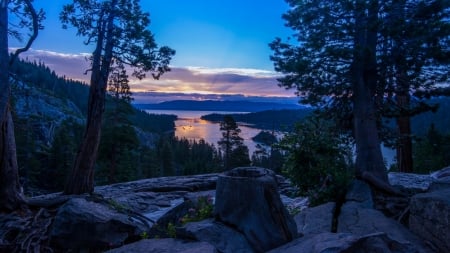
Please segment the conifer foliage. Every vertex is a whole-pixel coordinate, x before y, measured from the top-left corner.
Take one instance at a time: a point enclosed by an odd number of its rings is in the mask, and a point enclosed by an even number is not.
[[[91,58],[91,74],[86,129],[73,166],[64,191],[67,194],[93,193],[94,187],[94,168],[100,141],[103,112],[105,108],[105,101],[106,91],[112,69],[114,64],[121,64],[130,66],[133,70],[133,77],[144,78],[146,72],[152,72],[153,78],[157,79],[165,72],[169,71],[169,63],[175,51],[167,47],[158,47],[151,32],[147,28],[150,23],[149,14],[142,11],[138,0],[119,0],[97,1],[75,0],[70,4],[65,5],[60,16],[64,27],[72,26],[77,29],[77,34],[86,38],[85,43],[96,45]]]
[[[249,158],[249,152],[248,147],[243,144],[243,138],[239,135],[241,131],[233,117],[229,115],[225,115],[223,120],[220,124],[220,129],[222,132],[222,137],[218,143],[223,153],[224,169],[227,170],[237,167],[242,166],[248,166],[251,162]]]
[[[273,51],[272,59],[276,70],[284,74],[279,80],[280,87],[295,88],[305,103],[321,106],[329,112],[328,116],[334,117],[352,128],[356,144],[356,174],[369,180],[376,185],[386,189],[387,176],[380,149],[379,123],[382,116],[386,116],[384,109],[390,103],[389,109],[396,111],[390,115],[398,120],[399,128],[402,135],[411,134],[403,117],[432,108],[421,101],[419,95],[414,105],[409,96],[420,91],[426,94],[439,90],[439,83],[449,78],[449,69],[445,67],[449,58],[449,1],[437,0],[433,1],[407,0],[380,1],[376,0],[336,1],[301,1],[287,0],[291,8],[283,17],[295,32],[292,39],[285,41],[277,37],[270,45]],[[406,142],[398,142],[404,147]],[[425,106],[419,109],[415,105]]]

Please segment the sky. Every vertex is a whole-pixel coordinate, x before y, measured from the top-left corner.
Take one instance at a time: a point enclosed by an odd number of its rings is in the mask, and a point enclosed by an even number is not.
[[[276,79],[280,74],[274,72],[272,63],[269,58],[272,53],[268,45],[276,37],[286,38],[293,32],[284,26],[284,21],[280,16],[290,8],[283,0],[271,0],[267,1],[249,0],[141,0],[142,9],[150,14],[151,24],[148,28],[152,31],[158,44],[168,46],[176,50],[176,54],[170,64],[172,71],[163,75],[161,79],[156,81],[149,78],[131,81],[131,89],[136,95],[137,102],[158,102],[176,99],[211,99],[258,97],[294,97],[294,91],[278,87]],[[22,56],[42,61],[59,75],[74,79],[87,81],[89,76],[83,75],[89,64],[86,59],[92,52],[93,46],[83,45],[83,38],[77,37],[75,28],[63,29],[59,20],[59,14],[63,5],[72,2],[68,0],[52,1],[44,0],[34,0],[36,8],[41,8],[47,13],[44,25],[30,51]],[[22,45],[16,41],[10,39],[10,47],[14,48]]]

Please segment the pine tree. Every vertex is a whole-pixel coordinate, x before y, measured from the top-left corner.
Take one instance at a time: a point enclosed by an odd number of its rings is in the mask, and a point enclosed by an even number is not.
[[[224,164],[224,169],[227,170],[231,169],[235,167],[244,166],[248,166],[251,162],[249,158],[249,154],[248,147],[243,144],[243,138],[239,136],[241,131],[233,117],[229,115],[225,115],[223,120],[220,124],[220,129],[222,132],[222,138],[218,141],[218,145],[221,147],[223,156]]]
[[[115,62],[130,66],[133,70],[133,75],[138,78],[145,78],[145,72],[153,72],[152,76],[157,79],[165,72],[170,70],[168,65],[175,51],[167,47],[158,47],[151,32],[147,28],[150,22],[149,14],[142,11],[138,0],[109,0],[105,1],[99,0],[91,1],[73,0],[73,3],[65,5],[60,16],[64,27],[71,25],[78,29],[78,34],[87,38],[86,44],[95,44],[95,49],[91,58],[91,76],[87,115],[87,121],[85,133],[64,191],[67,194],[93,193],[94,187],[94,167],[97,157],[98,149],[100,142],[103,111],[105,107],[106,89],[109,81],[111,68]]]
[[[9,79],[10,67],[20,53],[27,51],[31,46],[38,34],[39,29],[42,28],[40,24],[43,18],[43,11],[37,12],[30,0],[16,1],[0,0],[0,130],[0,205],[0,211],[11,211],[24,208],[25,202],[19,181],[19,175],[16,154],[16,147],[14,129],[10,105],[10,96],[11,88]],[[13,9],[12,13],[17,14],[20,21],[19,28],[29,28],[31,34],[25,46],[16,50],[10,60],[8,49],[8,36],[12,35],[17,38],[21,38],[21,34],[17,31],[10,29],[8,17],[9,8]]]
[[[284,42],[279,38],[270,44],[274,54],[271,58],[274,62],[276,70],[284,74],[279,80],[281,86],[288,88],[296,88],[303,102],[320,106],[328,111],[328,115],[344,123],[350,120],[352,126],[356,144],[356,175],[369,181],[375,186],[391,192],[395,190],[388,185],[386,170],[381,154],[379,130],[379,122],[382,115],[380,106],[388,93],[401,95],[401,89],[389,91],[384,85],[389,82],[389,77],[385,72],[391,68],[397,76],[402,71],[413,71],[417,74],[428,72],[429,68],[416,68],[424,66],[406,65],[407,69],[400,70],[397,63],[388,64],[386,52],[396,52],[388,48],[395,39],[387,31],[389,27],[395,27],[386,18],[394,1],[361,0],[351,1],[302,1],[286,0],[292,8],[283,16],[289,26],[296,32],[294,36],[296,42]],[[416,91],[423,89],[431,91],[439,79],[427,74],[429,80],[415,87]],[[448,56],[448,35],[444,41],[429,38],[436,46],[426,47],[434,51],[440,47]],[[427,40],[420,41],[421,35],[414,35],[414,30],[401,26],[402,31],[410,31],[420,46],[429,45]],[[429,2],[417,1],[408,1],[405,6],[427,5]],[[430,3],[439,5],[448,6],[448,1],[430,1]],[[423,55],[425,48],[414,47],[413,51],[417,50],[417,56]],[[410,59],[412,54],[403,54],[401,58]],[[411,62],[421,63],[412,57]],[[444,7],[445,13],[448,13],[448,7]],[[405,41],[409,41],[407,37],[402,37]],[[432,63],[433,61],[426,60],[423,62]],[[440,28],[431,26],[429,28]]]

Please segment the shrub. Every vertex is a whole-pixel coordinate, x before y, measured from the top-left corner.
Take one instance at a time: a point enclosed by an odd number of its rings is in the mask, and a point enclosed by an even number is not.
[[[348,137],[337,129],[331,122],[315,117],[311,117],[297,124],[294,130],[286,135],[280,142],[279,146],[286,152],[286,159],[283,166],[283,172],[299,189],[299,195],[309,196],[311,205],[317,205],[329,201],[334,201],[338,197],[345,193],[349,180],[353,174],[351,170],[353,158],[352,149],[352,144]]]

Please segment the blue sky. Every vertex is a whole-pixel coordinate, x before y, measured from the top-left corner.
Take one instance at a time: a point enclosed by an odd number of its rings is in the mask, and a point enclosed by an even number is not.
[[[288,37],[291,33],[280,16],[289,8],[283,0],[258,1],[253,0],[141,0],[142,9],[150,13],[151,23],[149,28],[154,34],[158,44],[169,46],[178,51],[171,64],[174,71],[166,75],[159,81],[147,79],[142,81],[132,80],[132,89],[139,91],[174,93],[217,94],[255,96],[293,96],[294,92],[277,87],[276,76],[272,63],[269,59],[271,52],[268,45],[275,37]],[[63,31],[58,17],[63,5],[72,1],[66,0],[58,1],[34,0],[35,6],[45,10],[47,18],[44,23],[45,28],[40,34],[27,57],[42,60],[58,73],[76,79],[87,80],[87,77],[82,75],[88,63],[83,59],[92,51],[92,47],[84,46],[82,38],[76,36],[74,27]],[[16,41],[10,41],[10,47],[20,46]]]

